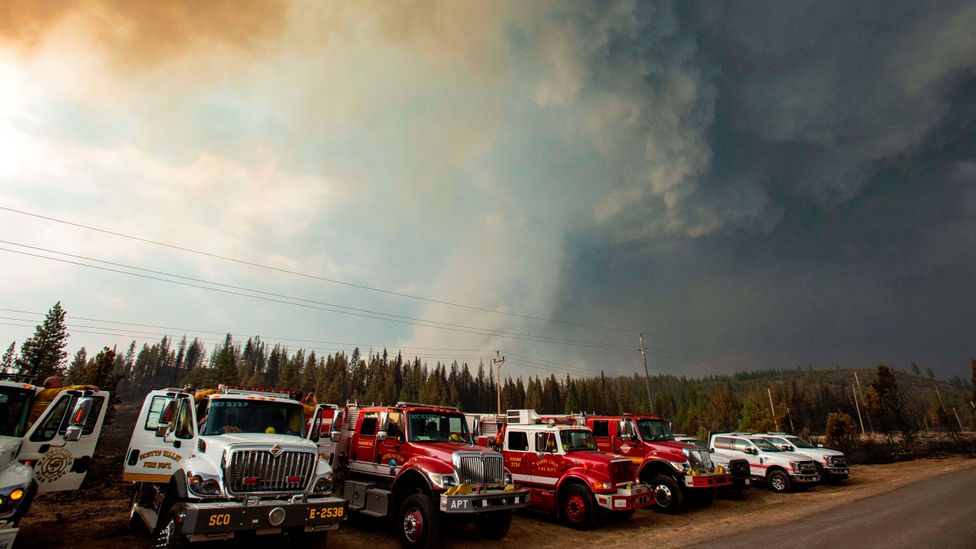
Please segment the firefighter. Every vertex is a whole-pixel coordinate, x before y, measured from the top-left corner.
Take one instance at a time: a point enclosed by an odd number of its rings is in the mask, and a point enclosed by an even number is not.
[[[28,426],[32,425],[43,413],[46,408],[50,405],[58,394],[65,390],[86,390],[99,391],[98,387],[93,385],[74,385],[66,387],[63,384],[63,379],[59,376],[50,376],[44,380],[43,389],[37,394],[31,407],[29,415]]]

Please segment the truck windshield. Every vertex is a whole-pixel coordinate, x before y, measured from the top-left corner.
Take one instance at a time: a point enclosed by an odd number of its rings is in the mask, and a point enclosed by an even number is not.
[[[468,444],[472,443],[470,437],[464,415],[444,412],[409,412],[409,441],[414,442],[462,442]]]
[[[25,433],[30,406],[34,391],[15,387],[0,387],[0,436],[22,437]]]
[[[817,447],[804,440],[797,437],[786,437],[787,441],[792,443],[795,446],[799,448],[811,449],[815,449]]]
[[[675,440],[669,422],[658,420],[649,420],[646,419],[637,421],[641,436],[644,441],[664,441]]]
[[[305,423],[302,405],[294,403],[247,400],[212,399],[201,431],[201,435],[216,435],[228,433],[257,433],[290,435],[303,437]]]
[[[564,452],[582,451],[593,450],[597,450],[597,446],[591,431],[582,429],[575,430],[560,430],[560,438]]]
[[[768,440],[763,438],[749,439],[753,444],[761,450],[768,452],[781,452],[780,448],[776,446]]]

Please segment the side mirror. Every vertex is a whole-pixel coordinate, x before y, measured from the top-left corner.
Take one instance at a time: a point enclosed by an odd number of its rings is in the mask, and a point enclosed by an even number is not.
[[[710,453],[715,453],[715,448],[713,447],[714,448],[709,448],[708,451]]]
[[[382,430],[377,432],[375,437],[377,442],[379,442],[384,441],[387,437],[387,432]]]
[[[90,397],[82,397],[77,400],[69,421],[69,426],[84,426],[87,420],[92,408],[94,400]]]
[[[160,424],[156,429],[155,433],[156,437],[165,437],[165,436],[168,432],[169,428],[169,424]]]
[[[753,447],[747,447],[744,449],[745,453],[753,455],[757,455],[757,450]]]
[[[790,445],[786,444],[784,444],[780,446],[780,449],[784,451],[790,451],[793,449]]]
[[[68,442],[72,442],[80,440],[83,430],[83,426],[75,425],[68,426],[64,435],[64,440]]]
[[[817,443],[816,446],[818,448],[824,448],[823,444],[819,443]]]
[[[541,451],[537,451],[536,454],[537,458],[543,458],[544,454],[545,453]]]
[[[337,430],[333,430],[326,434],[323,434],[323,436],[332,440],[338,440],[340,433],[341,432]]]

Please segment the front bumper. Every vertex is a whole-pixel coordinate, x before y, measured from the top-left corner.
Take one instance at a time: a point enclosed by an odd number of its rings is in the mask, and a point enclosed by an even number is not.
[[[822,479],[819,474],[807,474],[795,473],[791,475],[792,482],[803,483],[813,483],[818,482]]]
[[[439,495],[439,508],[442,512],[454,514],[465,514],[520,509],[527,506],[530,498],[529,491],[524,489],[484,489],[480,491],[468,491],[471,489],[451,489]]]
[[[638,483],[619,488],[616,493],[608,494],[594,494],[598,505],[612,511],[626,511],[646,507],[653,503],[653,490],[649,486]]]
[[[706,473],[702,474],[684,474],[684,486],[688,488],[706,488],[727,486],[732,483],[732,479],[731,475],[726,473],[720,474],[711,474]]]
[[[845,466],[829,466],[823,468],[824,476],[847,478],[849,475],[849,467]]]
[[[288,528],[303,527],[308,531],[319,531],[336,529],[347,513],[347,501],[337,497],[307,498],[303,501],[293,501],[289,499],[275,500],[260,500],[253,503],[245,503],[238,501],[204,503],[182,502],[175,508],[182,516],[180,531],[186,535],[216,536],[239,531],[257,531],[267,533]],[[270,514],[277,509],[283,509],[284,517],[280,524],[272,524]]]

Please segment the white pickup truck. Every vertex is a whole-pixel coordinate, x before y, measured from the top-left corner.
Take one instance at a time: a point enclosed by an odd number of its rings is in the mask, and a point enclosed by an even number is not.
[[[29,413],[42,388],[29,384],[0,380],[0,549],[6,549],[12,546],[18,532],[17,523],[28,511],[35,495],[52,492],[78,490],[87,473],[108,407],[109,392],[66,390],[59,392],[35,422],[29,426]]]
[[[709,448],[717,455],[729,458],[745,458],[749,463],[753,479],[764,481],[776,492],[787,492],[794,488],[818,482],[820,478],[815,461],[806,455],[784,451],[761,436],[757,436],[750,433],[713,433],[709,441]]]
[[[338,527],[347,510],[346,501],[330,496],[333,489],[332,466],[320,455],[316,444],[307,439],[303,406],[286,392],[223,387],[216,391],[193,392],[176,389],[154,390],[147,395],[137,420],[126,455],[122,479],[134,483],[129,522],[134,528],[142,524],[155,535],[157,547],[177,547],[189,542],[228,539],[244,536],[287,533],[293,542],[309,534],[319,537]]]
[[[833,449],[825,448],[821,445],[815,445],[796,436],[783,433],[766,433],[761,435],[783,450],[808,456],[816,461],[823,481],[840,481],[849,478],[849,468],[848,461],[844,453]]]

